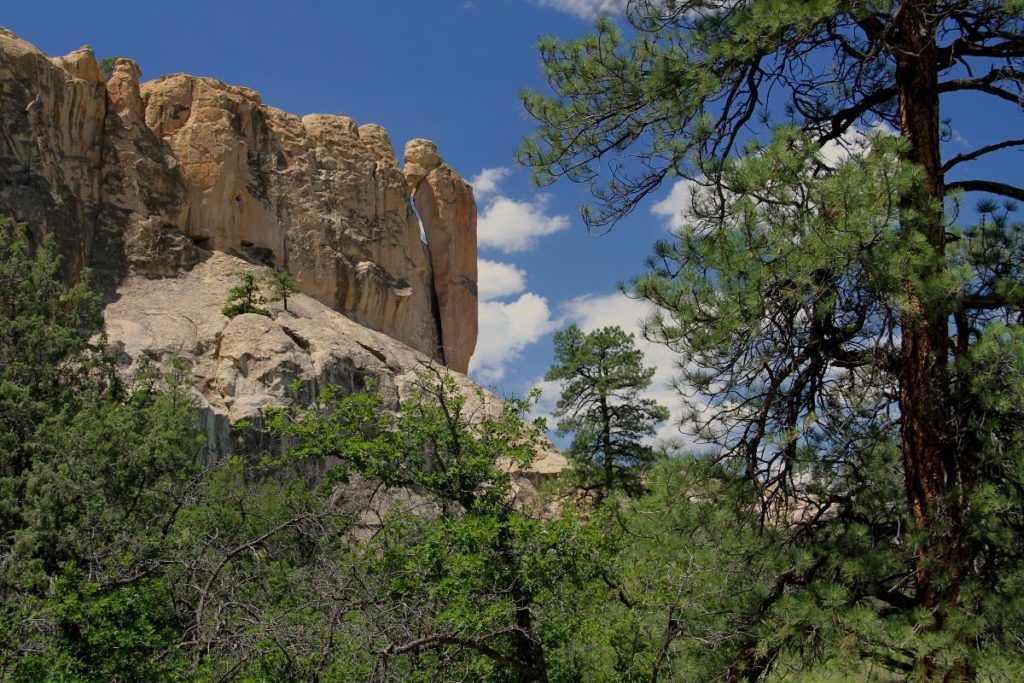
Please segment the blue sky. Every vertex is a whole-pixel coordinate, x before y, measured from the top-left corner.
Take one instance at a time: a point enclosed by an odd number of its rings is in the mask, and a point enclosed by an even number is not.
[[[616,293],[614,284],[639,274],[654,241],[667,236],[666,228],[685,193],[666,186],[655,198],[605,236],[590,236],[580,220],[575,206],[587,200],[584,188],[563,182],[539,192],[530,186],[528,172],[514,166],[514,151],[533,126],[516,97],[521,88],[544,88],[535,44],[539,35],[575,36],[587,31],[598,11],[618,11],[624,0],[417,0],[309,2],[226,2],[181,0],[172,4],[130,2],[74,3],[37,1],[6,4],[0,23],[52,55],[64,54],[86,43],[101,57],[125,55],[139,62],[144,80],[179,71],[208,76],[260,91],[264,102],[300,115],[313,112],[337,113],[385,126],[399,152],[409,138],[424,137],[434,140],[445,159],[476,186],[481,218],[481,289],[489,298],[481,303],[481,337],[473,367],[476,378],[504,393],[524,394],[543,374],[551,360],[552,331],[574,320],[587,328],[610,323],[632,327],[644,310]],[[967,97],[947,102],[956,132],[947,152],[956,153],[1020,131],[1020,119],[1010,106],[989,105],[981,112]],[[982,165],[973,177],[1013,178],[1021,157],[1011,150]],[[673,356],[664,349],[648,347],[648,359],[659,366],[655,393],[667,403],[673,395],[664,385],[672,375]]]

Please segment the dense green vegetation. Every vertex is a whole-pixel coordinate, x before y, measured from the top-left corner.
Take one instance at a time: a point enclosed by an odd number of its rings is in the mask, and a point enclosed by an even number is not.
[[[694,483],[692,494],[722,490],[720,503],[757,522],[759,549],[741,561],[742,571],[767,589],[734,625],[729,675],[748,678],[789,675],[823,666],[851,674],[962,681],[1019,671],[1024,482],[1017,425],[1023,242],[1013,213],[1024,192],[1012,179],[972,178],[977,161],[1024,144],[1011,130],[976,150],[943,159],[941,145],[955,125],[943,105],[951,95],[974,99],[972,107],[1020,106],[1024,67],[1021,2],[851,1],[825,2],[630,1],[627,32],[604,20],[591,35],[571,40],[543,39],[540,48],[550,91],[525,93],[524,104],[540,125],[519,155],[542,183],[564,178],[590,185],[595,201],[583,214],[589,224],[608,227],[668,180],[686,177],[694,190],[682,230],[657,248],[632,291],[657,306],[645,333],[680,353],[681,385],[693,392],[688,420],[709,448],[707,478]],[[1006,201],[983,199],[972,212],[962,205],[964,192],[983,192]]]

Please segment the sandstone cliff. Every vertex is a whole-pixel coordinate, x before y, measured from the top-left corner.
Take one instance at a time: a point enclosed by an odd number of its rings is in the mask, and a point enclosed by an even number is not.
[[[358,125],[349,117],[317,114],[298,117],[263,104],[256,92],[210,79],[178,74],[141,84],[138,65],[121,58],[105,80],[89,47],[54,60],[6,30],[0,28],[0,211],[56,237],[70,277],[89,265],[109,293],[128,275],[176,278],[217,251],[238,255],[253,262],[287,268],[300,282],[303,292],[360,324],[383,333],[462,373],[466,372],[477,337],[476,274],[476,210],[471,188],[442,160],[432,142],[417,140],[407,146],[404,172],[385,131],[377,125]],[[426,242],[421,241],[417,210],[422,218]]]
[[[173,355],[189,366],[199,396],[208,460],[264,448],[258,429],[238,428],[241,421],[259,424],[264,407],[312,400],[328,383],[355,392],[373,381],[391,402],[399,404],[420,372],[439,362],[465,374],[477,337],[476,209],[471,188],[440,156],[433,142],[417,139],[405,145],[403,169],[384,130],[343,116],[311,115],[300,118],[263,104],[256,92],[205,78],[174,74],[143,85],[137,64],[119,58],[106,79],[88,47],[54,59],[0,28],[0,212],[27,223],[39,235],[55,235],[70,279],[89,266],[107,295],[106,331],[127,375],[147,358],[160,362]],[[274,318],[246,313],[229,319],[220,312],[239,273],[268,274],[272,266],[288,268],[304,292],[289,298],[288,312],[273,304]],[[522,491],[565,468],[566,460],[552,447],[528,471],[516,474]],[[498,401],[458,374],[454,375],[479,410],[486,411]]]

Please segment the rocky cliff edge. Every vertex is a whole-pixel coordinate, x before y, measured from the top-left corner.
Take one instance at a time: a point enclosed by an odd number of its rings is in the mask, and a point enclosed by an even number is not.
[[[43,234],[54,233],[71,277],[88,265],[109,294],[129,275],[176,278],[212,253],[221,252],[291,271],[307,294],[362,325],[385,333],[459,372],[466,372],[477,338],[476,208],[471,187],[443,161],[432,142],[414,139],[406,147],[404,170],[384,129],[374,124],[360,125],[347,116],[316,114],[299,117],[264,104],[256,91],[205,78],[175,73],[143,84],[137,63],[118,58],[105,79],[90,47],[54,59],[0,27],[0,210]]]
[[[257,92],[210,79],[178,74],[143,83],[136,63],[118,58],[106,78],[88,46],[54,59],[0,27],[0,212],[28,224],[37,236],[52,233],[64,258],[65,275],[73,280],[87,266],[108,297],[104,313],[108,337],[129,374],[145,357],[160,362],[174,355],[189,365],[201,404],[209,460],[261,447],[258,430],[237,428],[239,421],[258,422],[265,406],[308,401],[329,383],[354,392],[372,381],[397,405],[426,366],[446,364],[480,411],[498,403],[464,377],[477,337],[476,209],[471,187],[442,159],[432,141],[417,139],[406,144],[403,169],[383,128],[332,115],[295,116],[263,104]],[[250,313],[228,318],[220,312],[240,273],[268,274],[271,268],[287,268],[301,284],[302,293],[289,297],[287,312],[274,303],[274,318]],[[552,447],[523,475],[531,482],[559,473],[567,463]]]

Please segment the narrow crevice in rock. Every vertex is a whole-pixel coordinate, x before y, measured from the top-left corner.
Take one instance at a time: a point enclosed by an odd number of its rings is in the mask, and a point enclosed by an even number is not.
[[[286,326],[282,325],[281,328],[286,335],[290,338],[304,351],[308,354],[310,350],[310,342],[292,329]]]

